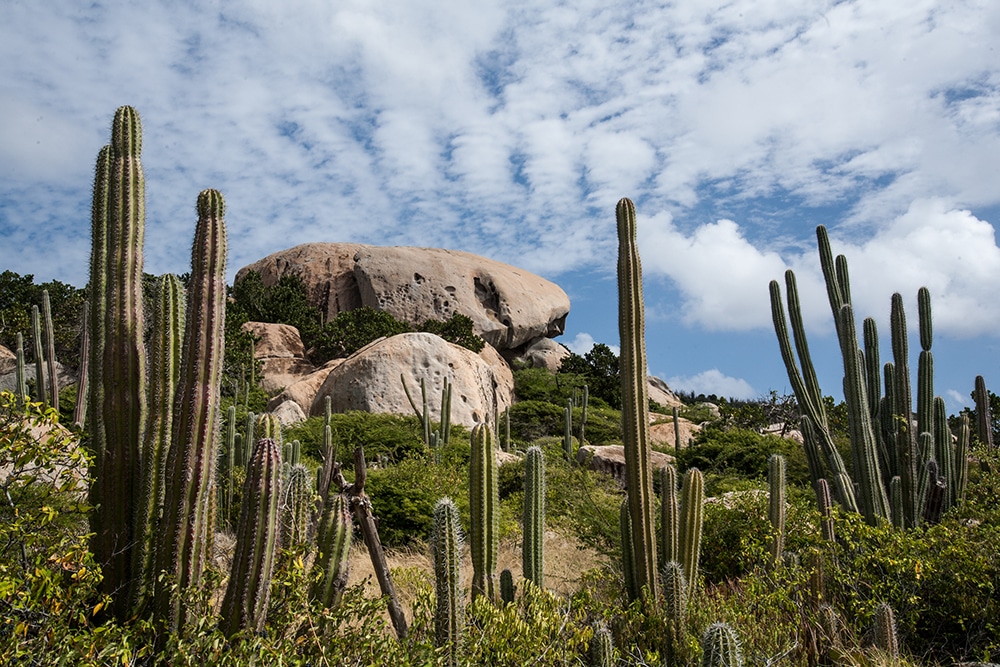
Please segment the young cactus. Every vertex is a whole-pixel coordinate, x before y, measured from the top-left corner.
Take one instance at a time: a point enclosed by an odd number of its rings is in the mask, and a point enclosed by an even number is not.
[[[448,667],[457,667],[462,662],[462,649],[465,621],[461,582],[461,546],[458,510],[451,499],[443,498],[435,505],[431,536],[437,602],[435,617],[435,636],[437,646],[443,650],[444,664]]]
[[[661,558],[664,564],[680,559],[679,550],[680,522],[677,481],[677,471],[674,465],[669,464],[659,469],[661,492],[661,536],[660,543]]]
[[[771,551],[772,561],[775,567],[781,562],[785,533],[786,479],[786,463],[784,457],[779,454],[772,454],[768,460],[769,502],[769,517],[772,528],[772,536]]]
[[[307,467],[301,464],[293,464],[284,483],[281,513],[282,545],[287,549],[306,544],[309,539],[309,530],[314,506],[313,499],[313,476]]]
[[[321,603],[326,608],[335,609],[339,604],[347,584],[349,557],[352,529],[351,514],[347,497],[341,493],[328,499],[317,535],[318,554],[313,567],[323,574],[314,581],[310,589],[310,598]]]
[[[893,608],[885,602],[876,609],[874,627],[874,640],[875,646],[892,660],[898,660],[900,650]]]
[[[471,436],[471,454],[469,472],[469,489],[471,524],[469,535],[474,572],[472,586],[472,596],[485,595],[492,601],[497,600],[496,575],[499,539],[499,504],[496,454],[492,431],[487,423],[479,423],[474,426]]]
[[[255,448],[249,465],[243,491],[243,501],[237,531],[236,546],[230,578],[222,604],[220,628],[229,638],[242,630],[262,631],[268,602],[271,578],[279,543],[279,528],[278,530],[281,457],[279,448],[273,439],[261,439]]]
[[[607,626],[602,624],[596,628],[588,650],[588,665],[591,667],[610,667],[614,664],[613,659],[613,642],[611,633]]]
[[[702,667],[742,667],[743,659],[739,641],[733,629],[725,623],[717,622],[709,626],[705,631],[702,638],[703,657],[701,663]]]
[[[533,446],[526,451],[525,464],[522,565],[523,577],[540,588],[544,587],[543,561],[544,557],[545,495],[546,491],[544,454],[539,447]]]
[[[704,497],[704,481],[702,473],[696,468],[689,468],[685,475],[683,484],[680,510],[681,514],[681,530],[679,543],[681,559],[689,589],[689,593],[693,593],[698,581],[698,571],[703,525]]]

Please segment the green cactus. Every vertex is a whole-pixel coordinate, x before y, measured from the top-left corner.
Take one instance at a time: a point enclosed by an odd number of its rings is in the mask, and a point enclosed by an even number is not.
[[[16,345],[15,390],[18,407],[23,410],[28,402],[28,395],[25,371],[25,365],[23,336],[19,331],[16,335]]]
[[[540,588],[544,588],[544,537],[545,515],[545,496],[546,492],[544,455],[540,447],[534,446],[528,449],[525,456],[525,471],[523,525],[522,572],[524,578]]]
[[[314,505],[313,500],[313,476],[309,469],[301,464],[291,464],[287,477],[283,482],[281,510],[281,542],[283,547],[291,549],[308,543],[311,518]]]
[[[591,667],[612,667],[613,663],[613,642],[611,633],[607,626],[602,624],[595,629],[588,651],[588,665]]]
[[[890,658],[897,661],[900,654],[899,643],[893,609],[887,603],[883,603],[876,609],[874,621],[874,642],[876,647]]]
[[[322,604],[326,608],[335,609],[339,604],[347,585],[349,558],[352,530],[351,514],[347,497],[341,493],[329,499],[322,517],[317,535],[318,554],[313,568],[323,574],[315,579],[310,589],[310,598]]]
[[[155,551],[165,487],[164,470],[172,440],[174,397],[179,378],[186,299],[183,286],[177,277],[168,274],[157,280],[155,301],[151,306],[152,324],[150,328],[149,353],[150,372],[147,398],[149,413],[140,453],[141,476],[136,498],[137,503],[132,591],[133,608],[138,610],[144,607],[153,591],[156,576],[155,563]]]
[[[631,520],[634,572],[639,591],[645,590],[651,600],[657,598],[657,565],[653,508],[653,492],[648,410],[649,406],[646,352],[644,334],[644,309],[641,266],[636,239],[636,211],[631,199],[623,198],[617,203],[616,214],[619,244],[618,261],[619,323],[621,348],[622,438],[624,443],[626,488]]]
[[[624,588],[630,599],[634,600],[639,598],[641,590],[637,583],[635,572],[634,554],[631,518],[627,499],[622,501],[620,508],[619,520],[621,543]]]
[[[967,412],[962,414],[957,443],[955,450],[954,468],[955,472],[953,476],[954,486],[952,493],[955,503],[961,503],[964,499],[965,493],[968,481],[968,458],[971,436],[971,432],[969,416]]]
[[[693,592],[698,582],[698,571],[703,525],[704,497],[704,481],[702,473],[696,468],[689,468],[685,475],[682,487],[680,508],[681,516],[681,529],[679,542],[680,554],[686,580],[689,587],[689,592]]]
[[[78,376],[77,393],[73,417],[74,423],[79,431],[83,431],[86,420],[86,413],[88,404],[89,358],[90,341],[89,316],[89,302],[85,300],[82,304],[81,309],[80,344],[80,364],[78,370]]]
[[[227,527],[232,525],[232,507],[235,494],[234,483],[234,470],[237,463],[236,404],[228,406],[225,424],[223,452],[219,459],[218,484],[222,491],[222,496],[220,510],[220,522]]]
[[[267,438],[275,440],[278,444],[280,449],[283,453],[283,461],[287,462],[288,457],[284,455],[284,443],[282,437],[282,427],[280,422],[275,415],[268,413],[263,413],[256,417],[256,424],[254,432],[255,436],[259,439]]]
[[[512,573],[510,569],[503,569],[500,574],[500,596],[502,601],[506,604],[512,604],[515,600],[516,587],[515,586]]]
[[[680,420],[679,408],[675,405],[672,409],[673,426],[675,441],[675,456],[679,454],[681,447],[681,433],[679,420]]]
[[[578,442],[581,447],[585,445],[585,428],[588,415],[589,393],[588,385],[585,384],[582,389],[581,410],[581,414],[579,432]]]
[[[943,500],[943,511],[947,511],[955,502],[954,493],[956,472],[955,467],[955,450],[952,440],[952,434],[948,426],[946,406],[944,399],[937,395],[934,400],[935,448],[935,458],[938,463],[941,475],[947,484]]]
[[[46,349],[46,359],[49,384],[48,390],[51,399],[49,403],[55,412],[59,413],[59,394],[58,377],[56,365],[54,331],[49,294],[47,290],[42,291],[42,311],[44,323],[44,330]]]
[[[217,190],[206,190],[199,194],[197,205],[198,219],[193,246],[187,321],[173,426],[174,441],[168,453],[161,541],[157,562],[158,568],[174,575],[174,582],[183,591],[199,585],[210,556],[207,549],[214,534],[214,510],[213,503],[216,461],[215,441],[224,350],[226,239],[223,198]],[[187,613],[166,587],[161,587],[156,594],[158,617],[172,627],[179,627],[187,621]]]
[[[450,498],[441,498],[434,508],[431,540],[433,556],[436,596],[435,629],[436,644],[443,652],[444,664],[449,667],[456,667],[461,664],[465,621],[461,582],[461,546],[458,510]]]
[[[104,348],[106,336],[107,286],[110,271],[108,265],[108,229],[110,217],[110,190],[112,153],[110,144],[100,148],[96,162],[93,192],[91,229],[92,245],[89,268],[90,305],[87,324],[90,343],[88,359],[88,379],[89,391],[87,411],[88,430],[91,434],[90,445],[95,457],[92,470],[96,473],[101,467],[101,458],[106,441],[106,433],[103,420],[104,388],[103,378]],[[89,497],[90,504],[96,508],[100,505],[99,491],[101,484],[90,484]],[[91,530],[96,530],[98,523],[92,513]]]
[[[891,300],[891,313],[890,322],[894,364],[894,396],[893,417],[896,424],[896,456],[897,468],[894,472],[900,477],[905,527],[916,527],[920,522],[918,493],[919,483],[918,473],[919,459],[917,447],[917,434],[911,426],[911,414],[912,396],[909,375],[907,334],[905,314],[902,297],[899,293],[893,293]]]
[[[769,504],[769,517],[772,528],[771,557],[775,567],[781,562],[785,536],[786,480],[786,463],[784,457],[779,454],[772,454],[768,460]]]
[[[702,638],[702,645],[703,653],[701,663],[702,667],[742,667],[743,659],[739,641],[733,629],[725,623],[719,622],[710,625],[705,631]]]
[[[35,361],[35,395],[36,402],[44,403],[48,403],[48,389],[45,379],[45,366],[42,328],[39,309],[37,305],[32,305],[31,312],[32,335]]]
[[[243,491],[241,514],[237,527],[236,545],[230,577],[221,608],[220,629],[228,638],[243,630],[258,632],[263,630],[270,589],[270,582],[279,545],[279,508],[281,455],[277,443],[271,439],[261,439],[255,447],[248,466]]]
[[[571,399],[567,399],[567,403],[564,409],[564,430],[563,445],[565,458],[571,466],[574,461],[574,452],[572,430],[572,412],[573,404]]]
[[[994,445],[992,429],[992,420],[989,394],[983,377],[980,374],[975,380],[974,398],[975,396],[977,422],[976,425],[976,433],[980,442],[986,447],[987,451],[992,452]]]
[[[128,595],[115,594],[131,587],[135,520],[135,486],[140,478],[140,442],[145,432],[146,412],[146,356],[143,342],[144,320],[142,297],[144,218],[144,178],[140,161],[141,131],[138,113],[130,107],[120,107],[112,124],[112,139],[105,168],[104,152],[100,155],[95,188],[92,272],[105,275],[90,284],[94,290],[104,283],[104,308],[94,308],[103,316],[107,326],[91,332],[103,357],[91,366],[92,371],[98,368],[103,391],[92,382],[92,410],[101,413],[92,421],[92,448],[96,453],[91,500],[100,504],[92,516],[92,545],[95,557],[102,567],[104,591],[113,597],[112,611],[118,619],[126,618],[129,606]],[[105,220],[97,220],[96,215],[106,213]],[[102,343],[96,341],[98,332],[103,334]]]
[[[821,517],[821,530],[824,539],[829,542],[835,542],[834,524],[832,514],[832,502],[829,485],[825,478],[819,480],[817,487],[818,500]]]
[[[659,469],[661,493],[661,525],[660,544],[661,558],[665,565],[680,558],[679,546],[680,526],[680,517],[678,499],[677,471],[675,465],[669,464]]]
[[[667,622],[666,653],[667,658],[666,663],[669,667],[682,664],[680,657],[686,630],[689,595],[687,582],[684,576],[682,565],[675,561],[668,561],[662,571],[662,581],[664,612]]]
[[[474,573],[472,585],[473,598],[482,594],[492,601],[497,600],[496,576],[499,536],[499,504],[496,456],[493,434],[488,424],[480,423],[474,426],[471,436],[471,454],[469,466],[469,493],[471,524],[469,535]]]

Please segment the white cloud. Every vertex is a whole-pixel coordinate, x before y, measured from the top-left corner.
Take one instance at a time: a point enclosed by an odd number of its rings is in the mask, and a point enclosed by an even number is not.
[[[569,350],[575,354],[582,356],[589,352],[597,342],[589,333],[581,332],[576,335],[572,341],[563,341],[563,343]],[[610,350],[616,355],[620,355],[620,346],[607,344]]]
[[[676,391],[692,392],[696,394],[715,395],[726,398],[749,399],[756,398],[760,394],[745,380],[728,376],[722,373],[717,367],[688,377],[672,377],[666,380],[669,387]]]

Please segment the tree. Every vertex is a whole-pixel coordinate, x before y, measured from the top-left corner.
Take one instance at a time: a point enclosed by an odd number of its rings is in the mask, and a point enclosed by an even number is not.
[[[621,409],[620,365],[618,356],[605,344],[597,343],[586,353],[582,357],[572,353],[564,359],[559,371],[561,373],[573,373],[584,377],[589,387],[589,394],[593,397],[602,398],[611,408]]]
[[[81,329],[80,321],[85,292],[71,285],[56,280],[36,285],[32,273],[22,276],[6,269],[0,275],[0,343],[11,350],[15,349],[17,333],[22,333],[25,339],[26,357],[29,362],[34,361],[31,345],[31,309],[33,305],[42,306],[42,291],[48,290],[52,313],[56,358],[60,363],[73,368],[77,367],[79,362],[79,337]]]

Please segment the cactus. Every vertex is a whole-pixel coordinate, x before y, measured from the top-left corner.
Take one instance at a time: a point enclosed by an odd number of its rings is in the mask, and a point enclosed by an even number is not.
[[[883,603],[876,609],[874,623],[874,642],[876,647],[890,658],[896,661],[899,657],[899,644],[893,609],[887,603]]]
[[[278,530],[281,456],[277,443],[271,439],[261,439],[255,448],[248,466],[243,492],[243,501],[238,525],[235,551],[232,568],[222,605],[220,628],[228,638],[243,630],[262,631],[268,602],[271,578],[280,539]]]
[[[662,571],[662,580],[664,611],[667,621],[666,664],[671,666],[681,664],[679,656],[687,622],[688,588],[681,564],[675,561],[668,561]]]
[[[574,462],[572,427],[572,410],[573,404],[571,399],[567,399],[567,403],[564,409],[564,430],[563,445],[565,458],[570,465]]]
[[[624,443],[626,488],[631,520],[631,540],[636,581],[639,590],[646,590],[651,600],[657,597],[657,566],[653,509],[653,492],[650,442],[649,438],[647,365],[644,332],[644,309],[641,266],[636,239],[636,216],[634,204],[626,197],[617,202],[616,215],[619,244],[618,263],[619,327],[621,348],[622,438]]]
[[[95,469],[91,500],[100,506],[92,516],[93,550],[104,576],[102,587],[107,594],[130,590],[132,574],[132,547],[134,540],[135,486],[139,479],[139,443],[145,432],[146,410],[146,356],[143,341],[144,319],[142,296],[144,217],[144,178],[140,161],[141,131],[138,113],[130,107],[120,107],[114,117],[110,148],[99,155],[95,182],[91,274],[91,287],[98,303],[103,295],[103,307],[95,307],[91,322],[104,317],[91,333],[95,348],[102,356],[90,365],[102,387],[92,382],[92,412],[100,413],[91,419]],[[128,595],[115,595],[112,610],[119,619],[125,618],[129,604]],[[103,284],[103,294],[97,292]]]
[[[281,542],[284,547],[290,549],[307,543],[309,539],[309,531],[313,508],[312,485],[312,475],[308,468],[300,464],[291,464],[287,478],[283,481],[281,512]]]
[[[313,568],[321,573],[321,577],[315,579],[310,589],[310,598],[321,603],[325,608],[332,609],[338,607],[347,584],[349,557],[352,529],[351,515],[347,498],[341,493],[327,501],[317,535],[318,554]]]
[[[641,590],[636,581],[631,519],[627,498],[621,502],[619,520],[621,544],[624,587],[630,599],[634,600],[640,598]]]
[[[710,625],[705,631],[702,638],[702,644],[703,654],[701,663],[702,667],[742,667],[743,661],[739,641],[733,629],[725,623],[719,622]]]
[[[218,428],[217,417],[224,349],[226,236],[222,195],[214,190],[206,190],[199,194],[197,205],[198,219],[193,246],[187,321],[173,426],[175,441],[169,450],[158,569],[171,573],[182,591],[199,584],[210,555],[207,551],[214,529],[214,510],[212,503],[214,493],[216,458],[214,439]],[[158,616],[172,627],[179,627],[187,619],[187,613],[165,587],[157,590]]]
[[[589,387],[585,384],[582,389],[581,413],[578,442],[581,447],[585,445],[585,428],[588,415],[589,393]]]
[[[817,488],[817,493],[819,501],[819,509],[821,516],[821,529],[823,537],[826,541],[835,542],[835,537],[834,526],[832,514],[832,501],[829,486],[826,479],[820,479]]]
[[[680,554],[685,576],[691,593],[696,588],[698,580],[698,569],[703,526],[704,482],[702,473],[696,468],[691,468],[686,472],[683,483],[680,508],[681,516],[681,529],[679,542]]]
[[[914,527],[919,524],[920,519],[918,511],[918,459],[916,434],[911,426],[911,412],[912,398],[909,375],[907,334],[905,315],[901,294],[893,293],[891,300],[891,315],[890,320],[892,345],[894,362],[894,403],[892,412],[896,423],[896,456],[897,468],[894,472],[900,477],[905,527]]]
[[[611,632],[606,626],[602,624],[595,629],[588,651],[588,665],[591,667],[612,667],[613,663],[613,644]]]
[[[463,638],[465,621],[460,577],[461,559],[461,547],[458,510],[450,498],[441,498],[434,508],[431,540],[432,544],[436,595],[435,630],[436,645],[443,651],[444,664],[450,667],[457,667],[461,662]]]
[[[947,419],[946,404],[942,397],[938,396],[934,398],[935,450],[935,458],[938,463],[941,475],[947,485],[943,499],[943,510],[947,511],[955,502],[954,492],[956,471],[955,466],[955,450],[952,440],[952,434],[948,426]]]
[[[178,277],[167,274],[157,281],[155,302],[151,306],[152,319],[149,362],[150,372],[147,398],[149,413],[140,453],[141,477],[138,489],[134,532],[136,539],[133,568],[132,595],[134,609],[142,609],[153,590],[155,577],[155,549],[164,494],[164,469],[172,440],[174,397],[179,378],[182,339],[184,327],[185,293]]]
[[[280,422],[275,415],[268,413],[263,413],[256,418],[256,426],[253,434],[259,439],[274,439],[283,453],[283,461],[287,463],[289,458],[284,455],[284,445],[282,437],[282,427]]]
[[[32,305],[31,314],[32,333],[35,363],[35,402],[48,403],[48,389],[45,379],[45,365],[42,336],[43,336],[39,309],[37,305]]]
[[[86,416],[88,392],[89,370],[90,329],[88,325],[89,319],[89,301],[83,301],[81,311],[80,356],[80,365],[78,371],[77,395],[74,410],[74,423],[78,430],[82,431],[86,421]]]
[[[496,456],[493,434],[488,424],[480,423],[474,426],[471,436],[471,454],[469,468],[469,493],[471,524],[469,535],[474,572],[472,586],[472,596],[484,595],[491,601],[497,600],[496,576],[499,536],[499,504]]]
[[[49,394],[51,398],[49,403],[55,412],[59,413],[59,396],[58,377],[56,366],[54,331],[49,294],[47,290],[42,291],[42,309],[47,359],[47,371],[49,383]]]
[[[953,496],[955,503],[961,503],[964,499],[968,478],[968,457],[971,434],[970,422],[968,412],[962,415],[955,454],[954,467],[955,473],[953,477],[954,483]]]
[[[224,444],[218,472],[218,484],[222,490],[222,498],[220,510],[220,520],[224,526],[232,525],[232,507],[235,494],[234,483],[234,469],[237,464],[236,406],[234,400],[234,404],[229,406],[225,423]]]
[[[510,604],[514,603],[516,590],[512,573],[509,569],[503,569],[500,574],[500,596],[502,601],[506,604]]]
[[[769,504],[769,517],[773,532],[772,537],[771,550],[772,562],[776,566],[781,562],[785,533],[786,478],[786,463],[784,457],[779,454],[772,454],[768,460]]]
[[[680,419],[679,408],[675,405],[672,409],[673,426],[675,441],[675,456],[679,454],[681,447],[681,433],[679,419]]]
[[[540,588],[544,588],[544,536],[545,514],[545,466],[544,455],[540,447],[534,446],[526,451],[525,462],[522,567],[523,577]]]
[[[976,428],[976,433],[980,442],[986,447],[987,451],[992,451],[994,446],[992,428],[992,420],[990,402],[990,397],[983,377],[978,375],[975,379],[974,395],[976,406],[976,415],[977,419]]]
[[[16,346],[15,389],[18,407],[23,410],[28,402],[28,396],[25,371],[25,366],[23,336],[19,331],[16,336]]]
[[[659,469],[661,493],[661,531],[660,544],[661,558],[664,564],[676,561],[680,558],[679,550],[680,518],[677,491],[677,471],[674,465],[669,464]]]

